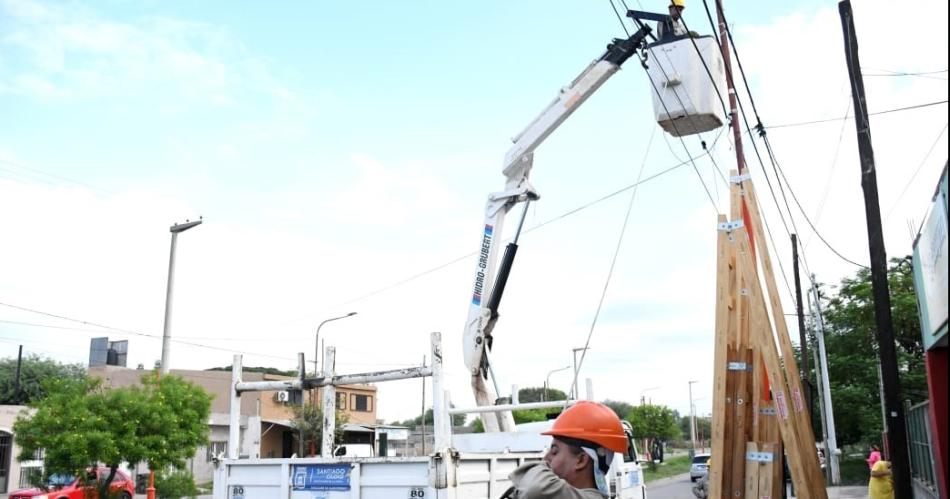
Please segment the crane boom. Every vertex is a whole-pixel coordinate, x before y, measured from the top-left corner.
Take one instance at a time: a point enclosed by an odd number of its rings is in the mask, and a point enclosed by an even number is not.
[[[504,190],[489,195],[486,207],[480,249],[475,271],[473,290],[463,337],[463,353],[466,366],[471,375],[472,387],[478,406],[494,405],[500,392],[499,385],[488,357],[493,341],[492,332],[498,317],[498,308],[517,249],[517,243],[529,202],[540,198],[528,180],[536,148],[584,102],[612,76],[644,43],[652,29],[642,24],[637,32],[625,39],[614,39],[602,56],[593,62],[566,87],[562,88],[556,97],[523,131],[513,138],[514,143],[505,156],[503,171],[505,178]],[[496,272],[496,262],[499,242],[507,213],[521,201],[526,204],[513,240],[507,247],[500,266]],[[492,413],[480,413],[486,432],[514,431],[514,421],[510,412]],[[489,387],[485,382],[490,376],[494,386]]]

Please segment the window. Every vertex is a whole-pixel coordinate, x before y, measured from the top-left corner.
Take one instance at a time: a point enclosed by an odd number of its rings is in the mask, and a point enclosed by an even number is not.
[[[337,401],[336,399],[337,410],[345,410],[347,407],[347,393],[339,391],[337,393]]]
[[[227,450],[227,441],[212,441],[206,448],[206,462],[212,462],[214,457],[220,454],[226,454]]]
[[[372,412],[372,397],[368,395],[352,394],[351,397],[351,410],[357,412]]]

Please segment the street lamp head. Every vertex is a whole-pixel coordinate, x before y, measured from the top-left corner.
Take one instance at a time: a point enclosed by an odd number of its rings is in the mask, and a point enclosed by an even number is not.
[[[357,314],[357,312],[353,311],[354,312],[350,312],[346,314],[347,317],[352,316]]]
[[[203,222],[203,218],[196,221],[187,221],[182,224],[175,224],[170,227],[170,232],[174,234],[174,233],[178,233],[183,232],[189,229],[201,224]]]

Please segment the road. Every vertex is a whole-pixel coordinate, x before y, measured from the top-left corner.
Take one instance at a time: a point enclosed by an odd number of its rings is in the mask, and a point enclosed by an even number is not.
[[[655,481],[647,484],[647,492],[649,499],[690,499],[695,498],[691,490],[692,486],[688,473]]]

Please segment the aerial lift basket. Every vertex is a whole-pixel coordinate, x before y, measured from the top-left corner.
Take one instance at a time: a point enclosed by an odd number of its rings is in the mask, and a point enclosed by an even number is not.
[[[657,122],[667,133],[678,137],[711,131],[726,123],[723,106],[727,95],[724,65],[719,47],[714,38],[710,36],[691,38],[682,38],[671,42],[659,43],[649,46],[648,74],[656,90],[653,94],[653,106]]]

